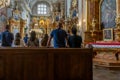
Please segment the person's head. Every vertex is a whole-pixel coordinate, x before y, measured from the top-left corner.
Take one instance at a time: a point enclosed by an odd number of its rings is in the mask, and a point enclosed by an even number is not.
[[[68,30],[67,33],[70,34],[70,30]]]
[[[61,22],[58,23],[58,28],[62,28],[63,26]]]
[[[20,45],[20,37],[21,39],[20,33],[16,33],[15,38],[15,40],[14,44],[16,45]]]
[[[5,29],[8,30],[10,29],[10,25],[6,25]]]
[[[29,34],[25,34],[26,38],[28,35]]]
[[[16,38],[21,38],[20,33],[16,33]]]
[[[45,33],[44,38],[48,38],[48,34],[46,34]]]
[[[36,36],[36,32],[34,31],[33,30],[30,34],[30,40],[33,41],[35,40]]]
[[[76,36],[77,32],[77,31],[76,27],[72,27],[72,31],[71,29],[73,35],[74,33]]]

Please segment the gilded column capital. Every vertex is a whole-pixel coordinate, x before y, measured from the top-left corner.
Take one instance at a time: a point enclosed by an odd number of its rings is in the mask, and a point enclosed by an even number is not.
[[[116,6],[117,10],[115,11],[117,11],[117,15],[119,15],[120,13],[120,0],[116,0]]]

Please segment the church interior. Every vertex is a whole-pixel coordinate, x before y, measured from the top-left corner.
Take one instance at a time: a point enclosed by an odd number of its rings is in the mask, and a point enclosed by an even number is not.
[[[5,29],[5,25],[10,25],[10,31],[15,36],[18,31],[23,39],[26,33],[29,37],[32,31],[35,31],[37,38],[44,37],[42,36],[46,34],[50,35],[52,30],[56,29],[59,21],[63,24],[63,28],[66,32],[71,30],[74,25],[77,30],[77,34],[82,37],[82,48],[78,49],[72,48],[74,49],[68,48],[64,49],[64,48],[59,49],[49,48],[25,48],[27,47],[21,48],[0,48],[0,80],[120,80],[120,0],[0,0],[0,44],[2,39],[1,37],[2,33]]]

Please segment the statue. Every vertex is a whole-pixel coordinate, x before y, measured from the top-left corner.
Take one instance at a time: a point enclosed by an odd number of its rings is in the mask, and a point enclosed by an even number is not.
[[[116,38],[115,39],[120,42],[120,15],[118,15],[116,19],[116,28],[117,26],[116,33]]]
[[[92,20],[92,31],[91,35],[94,42],[96,41],[96,35],[97,37],[96,32],[96,27],[95,29],[96,25],[96,19],[94,17]]]
[[[94,17],[92,20],[92,28],[94,32],[96,30],[95,25],[96,27],[96,19]]]
[[[120,28],[120,15],[118,15],[116,19],[116,26],[119,30]]]

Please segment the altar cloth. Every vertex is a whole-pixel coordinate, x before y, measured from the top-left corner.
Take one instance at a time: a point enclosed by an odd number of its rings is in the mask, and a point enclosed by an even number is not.
[[[120,48],[120,42],[116,42],[114,41],[110,42],[100,41],[96,41],[98,42],[90,43],[89,42],[89,47],[90,45],[94,48]]]

